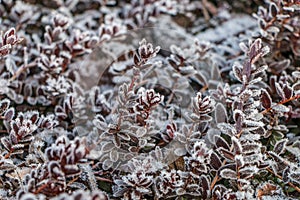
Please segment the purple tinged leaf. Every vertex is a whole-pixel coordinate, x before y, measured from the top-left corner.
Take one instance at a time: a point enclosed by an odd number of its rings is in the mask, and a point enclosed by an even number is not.
[[[18,144],[19,143],[18,136],[15,134],[17,133],[11,132],[9,136],[9,138],[12,144]]]
[[[275,145],[273,150],[276,154],[280,155],[280,154],[284,153],[286,145],[288,141],[286,138],[279,141],[277,141]]]
[[[279,83],[276,82],[275,85],[276,91],[278,95],[283,99],[281,100],[285,100],[286,98],[285,94],[282,88]]]
[[[6,121],[11,121],[13,118],[15,114],[15,112],[14,108],[10,108],[5,112],[4,117]]]
[[[292,97],[293,93],[293,88],[292,88],[289,86],[285,84],[283,87],[283,91],[285,95],[286,99],[290,99]]]
[[[258,75],[263,72],[267,70],[268,69],[268,65],[263,65],[259,67],[252,73],[252,74],[256,76],[257,75]]]
[[[221,169],[220,175],[222,178],[235,180],[236,178],[237,180],[237,173],[234,171],[230,169],[226,168],[222,170]]]
[[[181,196],[185,194],[186,193],[185,189],[181,188],[177,188],[179,189],[176,189],[176,195]]]
[[[202,122],[208,122],[212,120],[212,117],[208,115],[201,115],[199,121]]]
[[[214,152],[213,151],[210,155],[210,165],[216,170],[218,170],[222,165],[222,163],[218,155]]]
[[[233,65],[232,70],[235,77],[238,81],[242,82],[242,71],[239,67],[238,65]]]
[[[39,112],[35,112],[37,111],[33,112],[32,111],[32,115],[30,119],[33,125],[34,124],[35,124],[39,118]]]
[[[245,163],[244,162],[243,155],[236,155],[235,157],[235,161],[238,168],[239,166],[239,168],[244,166]]]
[[[0,115],[1,115],[5,112],[6,112],[10,104],[10,100],[8,99],[3,99],[2,101],[1,99],[0,106]]]
[[[200,177],[200,181],[202,190],[202,197],[203,199],[207,199],[210,193],[210,182],[208,178],[206,178],[208,177],[203,175]]]
[[[138,54],[135,54],[134,57],[134,63],[137,67],[139,64],[140,60]]]
[[[223,197],[223,195],[228,189],[224,186],[220,184],[216,185],[215,184],[215,188],[214,186],[212,193],[213,193],[213,198],[216,199],[222,199]]]
[[[255,40],[255,42],[254,40],[250,46],[248,54],[251,59],[255,56],[257,55],[259,49],[261,49],[261,44],[262,42],[260,38],[258,39]]]
[[[247,143],[242,145],[243,152],[244,154],[253,153],[259,153],[261,150],[261,144],[256,142],[250,142],[252,143]]]
[[[268,92],[264,89],[262,89],[261,92],[261,100],[260,98],[263,107],[266,109],[269,109],[271,107],[272,101],[272,100]]]
[[[232,139],[231,137],[232,143],[234,147],[235,152],[237,155],[242,153],[242,146],[238,139],[236,137],[232,137]]]
[[[194,74],[195,80],[198,84],[200,84],[204,86],[208,85],[208,83],[207,79],[203,74],[202,72],[196,72],[198,73]]]
[[[244,114],[241,110],[235,109],[233,112],[233,118],[236,123],[238,122],[241,123],[243,122],[245,117],[244,118]]]
[[[221,147],[227,150],[231,149],[230,148],[228,144],[225,139],[224,139],[220,136],[219,135],[215,135],[214,137],[214,141],[216,148],[220,148]]]
[[[295,95],[299,95],[300,93],[300,81],[296,82],[295,85],[294,83],[292,87],[295,94]]]
[[[248,178],[252,176],[252,175],[257,173],[259,170],[255,165],[253,166],[248,166],[244,167],[238,171],[240,172],[238,173],[241,173],[243,178],[247,179]]]
[[[7,137],[2,137],[1,140],[1,142],[4,147],[7,151],[10,151],[12,145]]]
[[[114,162],[116,162],[119,158],[119,154],[117,150],[113,149],[114,150],[111,150],[109,154],[110,156],[110,160]]]
[[[76,165],[70,165],[66,164],[68,165],[64,165],[64,170],[66,177],[73,177],[82,173],[78,166]]]
[[[285,158],[283,158],[276,153],[272,151],[268,151],[268,153],[271,157],[272,155],[272,157],[277,164],[277,165],[282,167],[287,166],[286,161],[283,159]]]
[[[289,175],[287,175],[289,179],[293,182],[294,182],[299,185],[300,183],[300,175],[299,168],[292,168],[289,173],[286,173]]]
[[[217,124],[217,126],[222,133],[227,135],[231,136],[236,134],[236,129],[231,125],[227,123],[221,123]]]
[[[14,45],[14,44],[16,40],[15,31],[16,33],[15,28],[11,28],[7,31],[6,31],[3,37],[3,45],[5,45],[9,44]]]
[[[228,150],[227,150],[222,147],[217,150],[221,153],[219,154],[226,159],[230,160],[234,160],[234,156],[233,153]]]
[[[258,20],[258,24],[260,28],[264,30],[266,28],[266,24],[267,24],[265,20],[261,18],[259,19]]]
[[[226,109],[224,105],[220,103],[219,102],[216,106],[215,113],[215,119],[217,124],[220,123],[226,123],[228,121],[228,117]]]
[[[275,18],[277,14],[279,9],[275,3],[271,2],[269,6],[269,11],[270,17],[274,18],[274,16]]]
[[[242,82],[243,84],[247,84],[248,80],[249,81],[251,77],[251,64],[250,62],[246,62],[244,65],[242,72]]]
[[[291,63],[290,59],[286,59],[284,60],[283,60],[276,62],[275,61],[269,65],[270,69],[274,70],[276,73],[280,73],[284,70],[288,68],[290,65],[290,61]]]

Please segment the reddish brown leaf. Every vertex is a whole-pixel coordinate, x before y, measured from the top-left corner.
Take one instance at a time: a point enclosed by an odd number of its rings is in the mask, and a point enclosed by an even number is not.
[[[262,89],[261,94],[261,101],[262,105],[265,109],[269,109],[271,106],[272,100],[268,92],[264,89]]]

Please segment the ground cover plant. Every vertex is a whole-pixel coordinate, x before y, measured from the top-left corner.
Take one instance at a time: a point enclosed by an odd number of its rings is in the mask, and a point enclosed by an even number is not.
[[[42,200],[166,199],[297,199],[300,195],[300,24],[300,2],[296,0],[233,1],[203,0],[46,0],[0,0],[0,199]]]

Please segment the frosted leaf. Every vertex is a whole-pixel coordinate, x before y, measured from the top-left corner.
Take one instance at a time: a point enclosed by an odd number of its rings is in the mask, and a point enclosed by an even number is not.
[[[187,152],[185,148],[184,147],[182,148],[176,148],[174,151],[175,155],[178,156],[184,156]]]
[[[257,75],[262,72],[266,71],[268,69],[268,65],[263,65],[259,67],[252,73],[253,76]]]
[[[253,91],[249,89],[245,89],[240,95],[239,98],[243,101],[245,102],[248,101],[249,98],[253,96]]]
[[[222,178],[235,180],[236,178],[237,180],[237,173],[234,171],[230,169],[224,168],[226,169],[223,169],[221,170],[220,175]]]
[[[13,118],[15,114],[15,112],[14,108],[10,108],[5,112],[4,116],[6,121],[11,121]]]
[[[114,162],[116,162],[119,158],[119,154],[117,150],[113,149],[111,150],[109,156],[110,154],[110,160]]]
[[[259,170],[256,166],[246,166],[248,167],[244,167],[238,171],[242,174],[245,173],[243,174],[248,174],[249,176],[253,176],[252,175],[257,173]]]
[[[244,156],[244,160],[245,164],[252,164],[257,163],[258,165],[261,161],[262,163],[262,154],[254,154],[252,155],[248,155]]]
[[[219,102],[216,106],[215,113],[215,120],[217,124],[219,123],[223,123],[227,122],[228,118],[226,109],[224,105],[220,103]]]
[[[186,80],[185,79],[181,79],[180,81],[179,79],[180,84],[176,84],[176,89],[174,91],[182,92],[187,89],[188,89],[189,86],[190,88],[190,83]]]
[[[286,145],[288,141],[287,139],[283,139],[281,140],[276,142],[275,146],[274,147],[273,151],[279,155],[283,153],[285,150]]]
[[[300,184],[300,169],[298,168],[294,170],[291,170],[291,171],[288,177],[289,177],[290,180],[295,183]]]
[[[196,71],[193,66],[187,66],[183,67],[179,67],[180,72],[184,75],[191,75],[196,73]]]
[[[246,51],[247,53],[249,49],[248,48],[246,44],[242,42],[238,44],[240,45],[239,46],[242,51],[246,53]]]
[[[200,184],[201,182],[202,192],[203,190],[202,197],[205,199],[207,199],[209,195],[210,191],[210,182],[208,177],[204,175],[201,175],[200,180],[201,180]]]
[[[236,137],[233,137],[231,138],[234,149],[236,154],[241,154],[242,152],[242,146],[240,142]]]
[[[243,153],[247,154],[252,153],[257,153],[261,151],[261,144],[257,142],[252,142],[250,143],[248,142],[242,145]]]
[[[240,120],[242,122],[243,122],[245,117],[244,113],[240,110],[239,109],[235,109],[233,112],[233,117],[235,122],[238,122]]]
[[[101,151],[104,152],[110,152],[114,147],[115,149],[115,147],[114,143],[110,142],[105,142],[107,143],[102,142],[104,143],[102,146]]]
[[[230,136],[235,135],[236,135],[236,129],[231,125],[227,123],[220,123],[216,126],[220,129],[221,132]]]
[[[277,93],[283,100],[286,99],[285,93],[284,92],[282,88],[279,83],[276,82],[275,85],[276,91]]]
[[[300,81],[298,81],[294,84],[293,84],[292,88],[295,94],[296,95],[300,95]]]
[[[247,126],[260,127],[261,127],[265,125],[263,122],[250,120],[244,120],[244,122]]]
[[[239,154],[241,155],[236,155],[235,158],[236,163],[238,167],[243,167],[245,163],[244,162],[243,155]]]
[[[272,100],[268,92],[264,89],[262,89],[261,92],[261,98],[262,106],[266,109],[270,108],[272,103]]]
[[[292,71],[292,76],[298,79],[300,79],[300,71],[294,71],[293,73]]]
[[[146,139],[140,139],[138,143],[138,146],[141,148],[145,147],[147,144],[148,143]]]
[[[140,138],[146,135],[147,133],[147,129],[143,127],[139,127],[141,128],[138,128],[136,132],[136,136]]]
[[[291,110],[289,108],[284,105],[280,104],[277,104],[273,106],[272,109],[277,112],[282,112],[283,113],[288,112]]]
[[[253,85],[262,81],[262,79],[263,78],[259,77],[257,78],[256,78],[250,81],[249,84],[249,85]]]
[[[126,76],[114,76],[113,79],[112,79],[115,84],[129,83],[131,80],[131,78]]]
[[[199,72],[196,72],[196,74],[194,74],[195,80],[197,83],[206,86],[204,85],[208,85],[208,83],[207,79],[203,74],[201,71],[197,71]]]
[[[179,188],[177,189],[176,190],[176,195],[181,196],[185,194],[186,192],[183,188]]]
[[[216,153],[212,152],[211,153],[209,158],[210,160],[210,164],[214,169],[218,170],[222,165],[222,163],[219,157]]]
[[[2,115],[5,111],[6,113],[6,111],[10,105],[10,100],[6,99],[2,99],[4,100],[1,100],[0,105],[0,115]]]
[[[291,146],[286,146],[286,150],[288,151],[299,159],[300,159],[300,148],[299,147]]]
[[[216,135],[220,135],[221,134],[220,130],[212,128],[210,128],[207,132],[207,137],[210,143],[214,143],[214,136]]]
[[[99,129],[104,131],[105,130],[109,127],[108,126],[103,116],[101,115],[97,115],[93,121],[93,124]]]
[[[103,169],[106,170],[110,169],[113,165],[113,162],[108,159],[106,159],[103,163]]]
[[[229,148],[230,150],[229,145],[225,139],[224,139],[219,135],[215,135],[214,137],[214,141],[216,148],[217,148],[224,147],[222,148],[229,150]]]
[[[217,150],[221,153],[219,154],[226,159],[230,160],[234,160],[234,156],[233,153],[228,150],[227,150],[222,147]]]
[[[283,195],[264,195],[263,197],[262,195],[262,200],[287,200],[287,196]]]
[[[240,67],[238,66],[240,65],[234,65],[232,69],[232,71],[235,77],[238,81],[242,82],[242,71]]]

